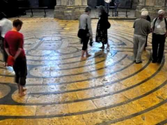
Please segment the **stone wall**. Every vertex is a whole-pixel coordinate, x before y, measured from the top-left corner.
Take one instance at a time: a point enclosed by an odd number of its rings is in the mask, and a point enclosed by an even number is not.
[[[56,1],[57,3],[56,7],[55,5],[54,16],[56,18],[69,20],[78,19],[80,15],[84,12],[85,8],[87,5],[87,0],[58,0]]]
[[[160,9],[164,9],[167,13],[167,6],[164,4],[166,4],[166,0],[139,0],[139,3],[136,10],[136,17],[140,17],[140,13],[142,12],[140,12],[142,8],[146,8],[149,12],[149,16],[150,15],[152,19],[156,17],[157,15],[157,11]]]

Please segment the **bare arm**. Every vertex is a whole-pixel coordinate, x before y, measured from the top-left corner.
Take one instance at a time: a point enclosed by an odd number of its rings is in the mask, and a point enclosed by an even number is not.
[[[16,53],[14,57],[14,59],[18,59],[17,58],[20,54],[22,52],[22,48],[19,48]]]
[[[87,22],[90,35],[91,38],[93,38],[92,28],[91,25],[91,21],[90,17],[88,17]]]
[[[7,48],[5,48],[5,50],[8,56],[10,56],[9,49]]]
[[[23,37],[23,36],[22,34],[19,42],[19,44],[18,49],[14,57],[14,59],[17,59],[18,57],[21,53],[23,49],[22,50],[23,46],[23,40],[24,42]]]

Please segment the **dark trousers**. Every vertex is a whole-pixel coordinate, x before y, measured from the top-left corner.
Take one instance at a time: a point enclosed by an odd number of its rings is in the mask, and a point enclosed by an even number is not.
[[[146,40],[145,47],[147,47],[148,37],[149,36],[146,36]]]
[[[2,37],[1,36],[0,41],[1,51],[3,56],[3,60],[6,64],[8,56],[5,50],[4,45],[4,38]]]
[[[15,72],[15,82],[20,85],[23,86],[25,86],[26,82],[27,71],[27,67],[26,58],[24,57],[20,58],[19,56],[15,61],[13,68]]]
[[[166,39],[165,35],[159,35],[154,33],[153,35],[152,44],[153,54],[152,55],[153,61],[159,61],[160,62],[162,60],[164,52],[164,48],[165,40]]]
[[[82,38],[81,41],[83,45],[82,50],[86,51],[88,47],[88,45],[89,37],[84,37],[86,38]]]

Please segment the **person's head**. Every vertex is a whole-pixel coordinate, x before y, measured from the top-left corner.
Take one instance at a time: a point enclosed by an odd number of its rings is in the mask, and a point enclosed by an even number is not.
[[[85,10],[85,12],[89,15],[91,12],[91,8],[90,7],[86,7]]]
[[[158,16],[161,21],[164,17],[165,13],[165,11],[161,9],[161,10],[158,11]]]
[[[99,15],[102,15],[106,13],[106,11],[104,7],[102,6],[100,6],[99,9]]]
[[[141,17],[145,19],[146,19],[148,15],[148,11],[142,11],[141,13]]]
[[[141,12],[145,11],[149,11],[145,8],[143,8],[142,7]]]
[[[16,28],[17,32],[18,30],[19,32],[22,27],[23,22],[21,20],[17,19],[13,21],[13,27]]]

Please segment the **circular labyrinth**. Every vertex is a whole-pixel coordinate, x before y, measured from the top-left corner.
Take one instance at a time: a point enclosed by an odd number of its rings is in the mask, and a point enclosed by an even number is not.
[[[89,47],[90,57],[84,60],[80,60],[81,54],[81,45],[78,39],[75,35],[77,31],[76,28],[76,21],[61,21],[49,19],[48,20],[44,19],[40,21],[36,18],[37,22],[35,28],[31,31],[28,29],[32,28],[31,24],[31,20],[25,21],[26,27],[23,31],[25,35],[25,47],[27,56],[28,72],[29,70],[27,81],[27,95],[22,98],[18,97],[16,85],[13,82],[13,77],[14,73],[11,70],[0,67],[0,113],[0,124],[6,124],[11,121],[15,124],[23,124],[28,122],[30,124],[62,124],[72,124],[77,125],[81,124],[88,125],[93,125],[97,124],[101,125],[116,124],[128,125],[143,124],[151,125],[156,124],[163,124],[167,123],[167,110],[166,106],[167,98],[166,89],[167,91],[166,65],[165,58],[161,64],[151,64],[151,37],[149,37],[149,43],[147,49],[143,54],[143,63],[138,65],[133,63],[133,37],[132,22],[126,21],[111,21],[112,27],[109,31],[109,36],[110,50],[105,50],[103,51],[98,48],[102,45],[94,43],[93,47]],[[53,22],[55,23],[45,29],[43,27]],[[94,30],[97,20],[93,20],[93,24]],[[44,30],[37,33],[37,29]]]

